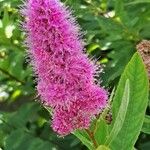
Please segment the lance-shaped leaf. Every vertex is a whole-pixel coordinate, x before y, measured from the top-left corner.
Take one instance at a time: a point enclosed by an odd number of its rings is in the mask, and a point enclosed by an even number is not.
[[[119,123],[122,125],[121,129],[118,133],[108,144],[112,150],[129,150],[133,149],[135,143],[140,133],[143,123],[146,109],[148,101],[148,93],[149,89],[147,72],[143,63],[142,58],[138,55],[140,54],[136,53],[126,67],[124,72],[121,77],[115,96],[113,102],[112,111],[113,109],[113,122],[110,128],[110,134],[112,130],[113,130],[117,120],[121,122],[122,121],[117,119],[120,107],[122,104],[122,97],[124,92],[124,88],[127,80],[128,78],[130,82],[130,97],[128,107],[125,113],[126,113],[123,124]]]

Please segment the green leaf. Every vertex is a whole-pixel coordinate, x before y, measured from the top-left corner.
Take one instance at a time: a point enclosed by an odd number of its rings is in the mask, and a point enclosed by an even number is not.
[[[144,121],[142,128],[142,132],[147,133],[145,134],[150,134],[150,116],[146,115]]]
[[[128,26],[130,24],[131,20],[128,15],[127,11],[125,9],[124,4],[124,0],[119,0],[115,1],[115,10],[116,18],[122,25],[125,30],[126,26]]]
[[[126,80],[129,79],[130,83],[130,100],[128,106],[128,107],[125,118],[124,117],[124,122],[121,129],[113,141],[111,142],[110,147],[113,150],[129,150],[133,149],[135,143],[141,130],[144,119],[144,117],[148,101],[148,95],[149,87],[148,82],[149,84],[147,73],[141,57],[140,57],[138,53],[135,53],[131,60],[126,67],[124,72],[121,77],[116,93],[115,98],[114,96],[112,111],[113,109],[113,122],[110,128],[109,127],[110,131],[112,130],[116,123],[117,118],[120,106],[122,105],[122,97],[124,92],[124,88],[126,83]]]
[[[105,144],[106,138],[108,135],[108,126],[105,119],[108,112],[110,108],[110,104],[111,105],[115,90],[115,87],[112,91],[111,95],[110,96],[108,106],[104,111],[99,119],[97,120],[95,129],[94,130],[94,136],[96,140],[99,145]]]
[[[100,120],[99,118],[96,124],[96,128],[94,136],[96,140],[99,145],[102,144],[104,144],[106,140],[106,138],[108,134],[108,127],[104,119],[100,118]]]
[[[134,5],[144,3],[150,3],[150,0],[135,0],[126,4],[127,5]]]
[[[32,123],[35,119],[36,121],[37,116],[37,112],[39,109],[40,108],[38,104],[36,103],[29,103],[22,105],[17,112],[12,113],[8,118],[7,123],[11,125],[12,127],[17,128],[23,128],[26,124],[28,121],[32,121]]]
[[[89,45],[88,49],[86,50],[90,53],[96,49],[100,47],[101,46],[95,43],[94,43],[90,45]]]
[[[4,15],[2,20],[4,28],[5,28],[10,22],[8,11],[6,7],[4,10]]]
[[[55,149],[55,146],[49,142],[47,141],[45,141],[27,132],[22,131],[24,130],[18,129],[16,130],[15,130],[6,138],[5,145],[5,150],[36,150],[34,149],[39,150],[50,150]]]
[[[100,15],[97,19],[100,27],[102,28],[104,34],[106,32],[108,34],[112,34],[116,33],[116,35],[112,38],[116,38],[116,36],[120,36],[119,37],[118,39],[122,38],[120,35],[122,34],[122,30],[123,30],[122,26],[117,22],[111,19],[106,18],[101,16]]]
[[[95,150],[94,147],[93,143],[85,136],[87,135],[81,134],[84,132],[80,131],[75,131],[73,134],[79,139],[80,139],[83,144],[88,147],[89,150]]]
[[[119,109],[118,113],[116,117],[114,125],[108,138],[107,137],[106,145],[110,145],[111,141],[113,141],[121,129],[124,123],[128,107],[130,94],[130,88],[129,79],[127,79],[124,90],[123,96],[121,102],[122,100],[122,102]],[[117,95],[116,96],[117,98]]]
[[[123,0],[118,0],[116,1],[115,2],[115,12],[117,15],[122,16],[122,14],[124,11],[124,4]]]
[[[123,71],[124,71],[125,67],[130,60],[134,53],[134,50],[132,50],[134,47],[132,43],[130,42],[120,40],[116,42],[114,42],[111,46],[111,47],[113,50],[112,52],[108,54],[108,57],[112,60],[108,62],[107,67],[105,70],[105,72],[107,73],[103,74],[103,78],[104,82],[108,82],[109,83],[113,81],[118,77],[120,76]],[[122,61],[123,60],[125,61]]]

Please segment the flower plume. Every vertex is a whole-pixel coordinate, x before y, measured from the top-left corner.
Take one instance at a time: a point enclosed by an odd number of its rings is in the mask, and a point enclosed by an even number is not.
[[[29,54],[31,59],[31,63],[34,69],[37,76],[37,89],[43,103],[47,106],[53,108],[53,116],[52,127],[54,131],[61,135],[66,135],[72,132],[77,129],[82,129],[90,127],[90,122],[93,117],[98,114],[106,107],[107,101],[107,92],[96,83],[94,77],[97,71],[97,67],[87,56],[83,51],[84,49],[84,43],[81,37],[81,33],[80,29],[75,20],[72,16],[69,10],[58,0],[28,0],[23,10],[22,9],[23,15],[27,18],[23,26],[25,30],[27,35],[26,42],[29,49]]]

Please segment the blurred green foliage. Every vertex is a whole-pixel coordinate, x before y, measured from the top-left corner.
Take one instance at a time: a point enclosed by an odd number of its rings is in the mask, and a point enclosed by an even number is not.
[[[72,135],[65,137],[66,138],[57,137],[50,127],[49,116],[48,112],[37,102],[35,102],[35,95],[36,95],[34,78],[32,69],[28,62],[28,56],[26,56],[26,49],[23,43],[25,36],[24,32],[21,29],[19,24],[22,19],[19,12],[20,8],[21,0],[0,0],[0,148],[6,150],[51,150],[66,150],[70,149],[75,150],[85,150],[86,148]],[[80,25],[85,33],[84,36],[86,44],[87,53],[92,57],[98,60],[97,61],[105,66],[104,69],[105,74],[102,74],[101,77],[103,80],[102,84],[110,89],[117,85],[119,79],[126,65],[129,61],[136,50],[137,43],[144,39],[150,39],[150,0],[64,0],[65,3],[70,6]],[[141,150],[150,150],[150,136],[146,133],[150,132],[143,129],[136,144],[136,147]],[[145,120],[144,126],[149,126],[150,122],[147,116]],[[148,105],[147,110],[147,114],[150,115],[150,109]]]

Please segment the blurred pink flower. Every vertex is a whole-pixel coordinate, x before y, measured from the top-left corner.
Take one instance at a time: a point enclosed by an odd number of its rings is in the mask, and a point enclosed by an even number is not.
[[[83,51],[84,47],[84,43],[81,37],[81,32],[75,20],[72,16],[69,10],[58,0],[29,0],[22,11],[26,18],[26,20],[23,26],[27,34],[26,42],[29,48],[29,54],[31,58],[31,63],[36,73],[37,77],[37,89],[43,103],[48,106],[52,108],[54,113],[53,118],[52,125],[53,129],[61,135],[65,135],[70,133],[77,129],[88,128],[91,120],[95,115],[100,113],[102,109],[106,107],[108,95],[106,91],[95,83],[94,77],[97,71],[97,66],[85,55]]]

